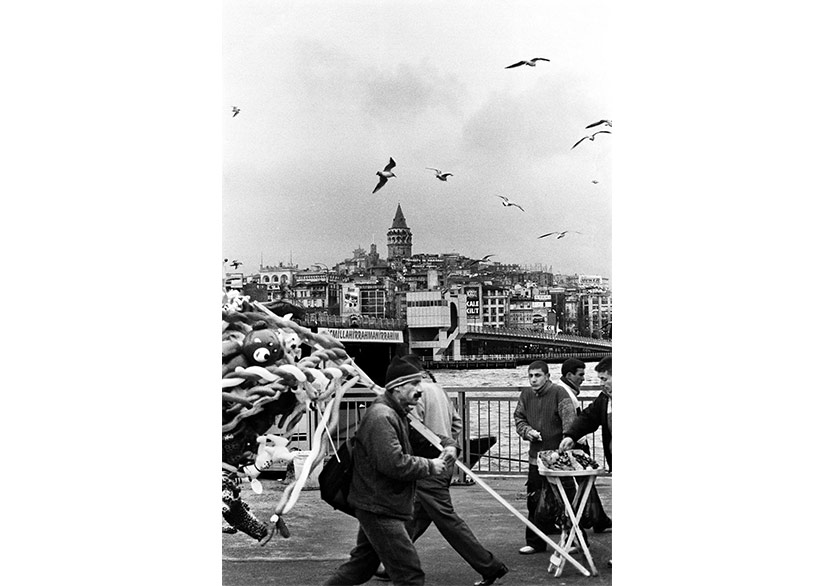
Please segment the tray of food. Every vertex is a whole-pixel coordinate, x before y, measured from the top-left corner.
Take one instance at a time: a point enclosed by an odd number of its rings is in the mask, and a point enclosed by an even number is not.
[[[538,461],[539,473],[543,476],[593,476],[606,474],[605,469],[583,451],[575,449],[561,453],[557,450],[547,450],[538,452]]]

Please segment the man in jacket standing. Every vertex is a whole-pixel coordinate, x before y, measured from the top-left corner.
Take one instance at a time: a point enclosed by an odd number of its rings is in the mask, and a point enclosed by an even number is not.
[[[448,463],[454,460],[456,452],[454,440],[447,437],[440,438],[445,450],[440,457],[431,459],[415,456],[409,438],[408,411],[417,403],[421,393],[419,386],[422,376],[420,369],[399,357],[395,357],[386,371],[386,391],[369,406],[363,416],[356,434],[353,456],[354,470],[348,501],[355,509],[360,526],[356,545],[351,552],[349,560],[340,566],[325,584],[331,586],[362,584],[371,579],[382,560],[395,585],[423,586],[425,578],[418,555],[406,528],[406,523],[412,517],[415,494],[415,480],[444,474]]]
[[[581,411],[579,399],[580,387],[585,377],[585,364],[582,360],[572,357],[564,361],[561,369],[562,375],[556,384],[565,389],[573,404],[573,412],[560,411],[564,432],[571,427],[576,417]],[[586,509],[587,513],[581,520],[581,527],[588,529],[593,527],[596,533],[601,533],[611,529],[612,523],[605,511],[596,488],[594,486],[589,495]],[[591,452],[585,436],[577,439],[576,446],[590,456]]]
[[[514,414],[517,435],[530,442],[528,475],[526,484],[528,516],[529,520],[547,533],[550,527],[542,527],[537,522],[535,514],[541,492],[547,480],[543,480],[538,471],[537,455],[540,451],[557,449],[563,436],[562,420],[560,413],[573,413],[573,404],[566,390],[551,382],[548,366],[544,361],[535,361],[528,366],[528,376],[531,387],[522,390]],[[525,533],[526,545],[519,550],[520,554],[526,555],[546,551],[546,543],[527,526]],[[574,482],[571,478],[560,478],[570,500],[577,491]]]
[[[610,472],[612,468],[612,454],[611,447],[612,435],[611,431],[612,419],[611,415],[612,405],[612,356],[607,356],[596,365],[595,370],[597,371],[603,387],[602,391],[594,401],[580,413],[574,421],[564,432],[564,437],[559,446],[560,451],[571,449],[580,438],[601,428],[605,460],[608,462]]]

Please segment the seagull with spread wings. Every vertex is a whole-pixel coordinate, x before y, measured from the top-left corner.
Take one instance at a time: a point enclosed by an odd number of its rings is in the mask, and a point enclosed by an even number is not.
[[[233,112],[232,117],[234,117],[240,112],[240,108],[236,107],[237,106],[232,106],[232,110]]]
[[[488,254],[490,255],[486,255],[480,259],[471,260],[469,263],[467,263],[465,268],[469,269],[483,262],[485,262],[495,254]]]
[[[544,238],[555,234],[558,236],[555,238],[559,239],[563,238],[567,233],[571,233],[582,234],[576,231],[570,230],[565,231],[556,231],[544,234],[538,237],[538,239]]]
[[[514,64],[505,67],[505,69],[513,68],[525,65],[532,67],[536,67],[536,61],[545,61],[550,62],[550,59],[537,57],[530,60],[522,60]]]
[[[234,260],[230,263],[234,269],[237,269],[237,267],[243,264],[243,263],[237,260]]]
[[[610,120],[600,120],[587,126],[586,125],[586,129],[592,128],[598,126],[602,124],[609,127],[612,127],[612,121]]]
[[[508,207],[513,206],[518,207],[521,211],[525,211],[519,204],[512,202],[506,197],[501,195],[496,195],[496,197],[498,197],[504,201],[501,202],[504,207]]]
[[[442,173],[439,169],[431,168],[425,168],[427,169],[435,171],[435,175],[438,179],[442,181],[447,181],[448,176],[453,176],[453,174],[451,173]]]
[[[609,134],[612,132],[610,131],[602,130],[594,133],[588,136],[586,136],[582,138],[576,143],[572,146],[572,150],[573,149],[577,146],[584,140],[589,139],[590,141],[594,141],[594,137],[599,134],[604,133]]]
[[[372,193],[375,193],[385,185],[389,178],[397,176],[390,170],[396,166],[395,161],[390,156],[390,161],[385,167],[383,171],[375,172],[381,178]]]

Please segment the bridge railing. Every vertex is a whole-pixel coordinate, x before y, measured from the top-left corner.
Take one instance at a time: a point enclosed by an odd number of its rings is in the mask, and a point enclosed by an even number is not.
[[[462,462],[470,462],[474,455],[470,453],[471,444],[462,439],[495,438],[495,442],[471,469],[480,474],[507,476],[522,476],[527,474],[529,443],[521,439],[516,431],[513,415],[521,392],[524,387],[447,387],[446,391],[462,418],[463,430],[459,439],[462,446]],[[346,438],[353,437],[366,406],[377,397],[372,391],[365,391],[355,394],[348,394],[343,398],[340,410],[340,422],[332,439],[337,449]],[[310,450],[310,431],[318,424],[318,413],[310,411],[290,439],[289,449]],[[599,430],[587,437],[593,458],[604,466],[601,431]],[[583,385],[579,399],[582,408],[595,399],[601,390],[600,385]],[[327,450],[332,453],[334,448],[329,445]]]
[[[531,360],[561,360],[565,358],[572,357],[582,358],[597,355],[606,354],[602,349],[599,351],[575,351],[551,353],[495,354],[461,355],[460,361],[448,356],[443,356],[433,360],[430,364],[436,365],[444,363],[491,361],[508,361],[520,359]]]
[[[556,341],[576,342],[587,344],[594,344],[604,346],[612,346],[611,340],[601,339],[543,331],[541,330],[518,328],[499,327],[476,325],[468,324],[465,333],[469,332],[490,335],[490,334],[513,337],[534,338]]]

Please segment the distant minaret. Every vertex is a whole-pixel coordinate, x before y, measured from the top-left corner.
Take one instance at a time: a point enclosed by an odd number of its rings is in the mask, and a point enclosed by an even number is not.
[[[412,253],[412,233],[406,223],[400,204],[398,205],[392,225],[387,232],[388,260],[401,259],[411,257]]]

